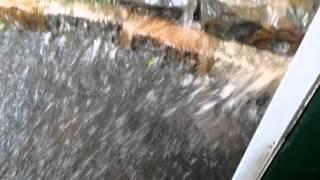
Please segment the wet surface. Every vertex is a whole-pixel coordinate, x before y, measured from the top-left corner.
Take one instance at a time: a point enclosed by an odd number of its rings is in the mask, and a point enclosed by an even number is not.
[[[181,9],[188,16],[187,19],[193,19],[196,14],[203,25],[207,20],[211,20],[217,18],[226,13],[234,13],[245,20],[254,22],[281,29],[294,28],[302,29],[302,31],[306,31],[318,8],[320,2],[317,0],[284,0],[280,2],[276,0],[193,0],[129,0],[119,0],[117,4],[125,4],[137,7],[162,7],[163,9],[174,8]]]
[[[188,1],[170,0],[166,1],[120,0],[119,4],[128,8],[132,11],[142,14],[146,14],[150,16],[159,16],[173,20],[188,27],[200,28],[207,33],[221,38],[225,40],[235,40],[261,49],[268,50],[274,53],[285,55],[294,55],[297,50],[312,19],[320,3],[313,0],[305,0],[301,1],[291,0],[287,0],[280,2],[271,0],[258,2],[249,0],[249,1],[218,0],[208,1],[209,0]]]
[[[143,15],[154,16],[167,20],[190,29],[190,27],[199,31],[203,31],[213,36],[216,36],[224,40],[234,40],[260,49],[267,50],[282,55],[294,55],[301,42],[307,28],[313,17],[318,5],[314,0],[306,0],[299,2],[295,0],[287,0],[278,3],[272,0],[258,2],[248,1],[242,5],[236,2],[222,0],[214,1],[203,0],[196,3],[193,1],[168,1],[120,0],[115,3],[124,8],[109,6],[100,6],[93,1],[73,4],[68,1],[62,1],[66,4],[52,3],[48,1],[34,2],[30,0],[30,5],[21,5],[22,9],[28,9],[27,12],[37,9],[32,6],[44,8],[46,13],[58,14],[59,12],[63,14],[72,14],[77,17],[81,17],[104,21],[106,16],[109,21],[119,21],[123,22],[130,19],[130,15],[138,14],[142,20]],[[14,16],[15,19],[23,20],[25,26],[29,28],[32,21],[37,20],[38,22],[42,21],[41,17],[37,16],[38,12],[32,12],[30,17],[23,19],[20,14]],[[6,17],[15,11],[12,7],[9,11],[0,8],[0,15]],[[10,4],[15,7],[14,2],[9,1],[6,5]],[[300,18],[296,17],[292,13],[298,13]],[[38,29],[46,29],[46,26],[42,27],[38,27]],[[107,0],[105,3],[110,4]]]
[[[230,74],[226,68],[214,71],[209,77],[197,74],[187,65],[176,60],[174,55],[156,48],[152,50],[137,46],[134,50],[119,48],[114,42],[114,37],[117,32],[113,26],[92,24],[79,20],[76,27],[58,22],[57,28],[45,33],[10,29],[0,31],[0,93],[0,179],[9,179],[147,179],[230,179],[238,164],[261,118],[272,95],[266,92],[244,91],[248,84],[239,85],[229,81]],[[252,76],[252,81],[257,77]]]

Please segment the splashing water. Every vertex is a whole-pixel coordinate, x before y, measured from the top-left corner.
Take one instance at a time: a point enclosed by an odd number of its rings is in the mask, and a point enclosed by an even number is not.
[[[181,19],[183,24],[186,28],[190,28],[193,22],[194,13],[197,7],[198,1],[199,0],[187,0],[187,2],[184,8],[183,9],[183,13]]]
[[[227,64],[222,71],[216,71],[213,77],[206,79],[191,72],[189,67],[177,61],[174,55],[157,50],[148,51],[139,47],[134,51],[117,47],[113,40],[116,33],[110,25],[100,25],[81,20],[72,20],[70,25],[62,24],[51,32],[42,33],[9,29],[0,32],[0,64],[0,152],[0,179],[7,179],[147,179],[230,179],[270,99],[270,95],[253,92],[242,93],[247,84],[239,87],[228,79]],[[58,21],[66,23],[67,19]],[[257,77],[253,76],[249,83]]]

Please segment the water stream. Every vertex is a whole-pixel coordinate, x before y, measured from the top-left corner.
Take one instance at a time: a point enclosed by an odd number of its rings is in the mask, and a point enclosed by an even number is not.
[[[206,75],[198,73],[187,63],[179,60],[186,58],[170,48],[159,48],[150,41],[142,39],[129,47],[120,46],[117,40],[121,26],[115,23],[92,22],[84,19],[61,15],[49,15],[48,21],[49,30],[41,32],[16,26],[9,27],[0,22],[0,179],[92,179],[175,180],[200,180],[205,179],[230,180],[272,97],[281,76],[276,73],[276,68],[285,71],[288,62],[269,60],[275,55],[267,51],[263,53],[252,47],[242,46],[235,42],[221,41],[216,54],[215,69]],[[167,0],[152,1],[126,0],[155,5],[164,4],[172,8],[183,6],[182,19],[186,27],[193,27],[196,9],[201,9],[201,20],[220,14],[221,4],[209,5],[214,1],[202,0],[200,6],[197,1]],[[106,3],[119,3],[115,1],[100,1]],[[290,58],[276,56],[282,60]],[[261,54],[268,55],[262,58]]]
[[[118,47],[113,41],[116,33],[111,25],[102,25],[82,20],[74,21],[70,18],[69,23],[48,32],[38,32],[6,28],[0,32],[0,64],[0,125],[0,179],[139,179],[230,179],[270,99],[271,94],[263,95],[254,91],[243,94],[243,88],[229,81],[228,75],[217,71],[209,79],[193,72],[189,66],[175,60],[175,56],[156,49],[146,51],[145,46],[137,47],[134,51]]]

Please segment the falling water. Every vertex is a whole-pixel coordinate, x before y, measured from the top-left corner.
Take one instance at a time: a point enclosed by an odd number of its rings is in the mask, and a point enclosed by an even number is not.
[[[49,179],[153,179],[230,179],[272,95],[252,91],[242,94],[246,84],[241,87],[229,80],[230,73],[237,68],[228,73],[229,65],[216,72],[208,79],[191,71],[190,67],[175,60],[174,54],[166,53],[158,49],[146,51],[145,46],[137,47],[134,51],[118,47],[114,42],[117,27],[65,17],[52,18],[51,23],[59,27],[43,33],[8,29],[0,31],[0,54],[1,58],[0,75],[0,175],[1,179],[35,179],[40,178]]]
[[[135,179],[139,180],[160,179],[189,179],[193,180],[212,179],[227,180],[231,178],[274,92],[277,82],[264,83],[271,75],[259,70],[272,72],[273,68],[263,68],[271,63],[270,58],[257,56],[260,51],[254,48],[236,48],[241,45],[231,42],[221,42],[218,50],[215,68],[208,76],[199,75],[187,64],[177,61],[180,57],[169,49],[155,47],[148,41],[141,41],[130,48],[120,47],[116,40],[121,26],[114,24],[105,24],[67,16],[49,16],[50,31],[40,32],[0,26],[0,121],[0,179]],[[196,1],[188,1],[182,21],[188,26],[192,24]],[[219,12],[214,10],[218,5],[209,7],[207,17]],[[238,50],[244,51],[249,49],[248,57],[240,56]],[[207,4],[214,2],[203,0],[201,8],[205,9]],[[236,59],[237,61],[227,62],[220,59]],[[276,62],[274,68],[280,67],[284,64]],[[173,1],[160,1],[171,5]],[[248,59],[257,60],[252,62],[246,61]]]
[[[181,18],[182,22],[186,28],[190,28],[192,24],[195,10],[196,10],[198,2],[197,0],[185,0],[187,1],[185,7],[183,9],[183,13]]]

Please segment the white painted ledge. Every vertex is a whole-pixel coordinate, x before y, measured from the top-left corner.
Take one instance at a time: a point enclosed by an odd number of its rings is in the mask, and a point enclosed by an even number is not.
[[[317,83],[320,72],[320,11],[318,11],[314,18],[302,43],[289,67],[289,68],[273,98],[267,110],[242,159],[233,177],[233,180],[253,180],[260,179],[264,172],[283,143],[283,139],[285,135],[296,122],[298,113],[305,104],[307,99]]]

